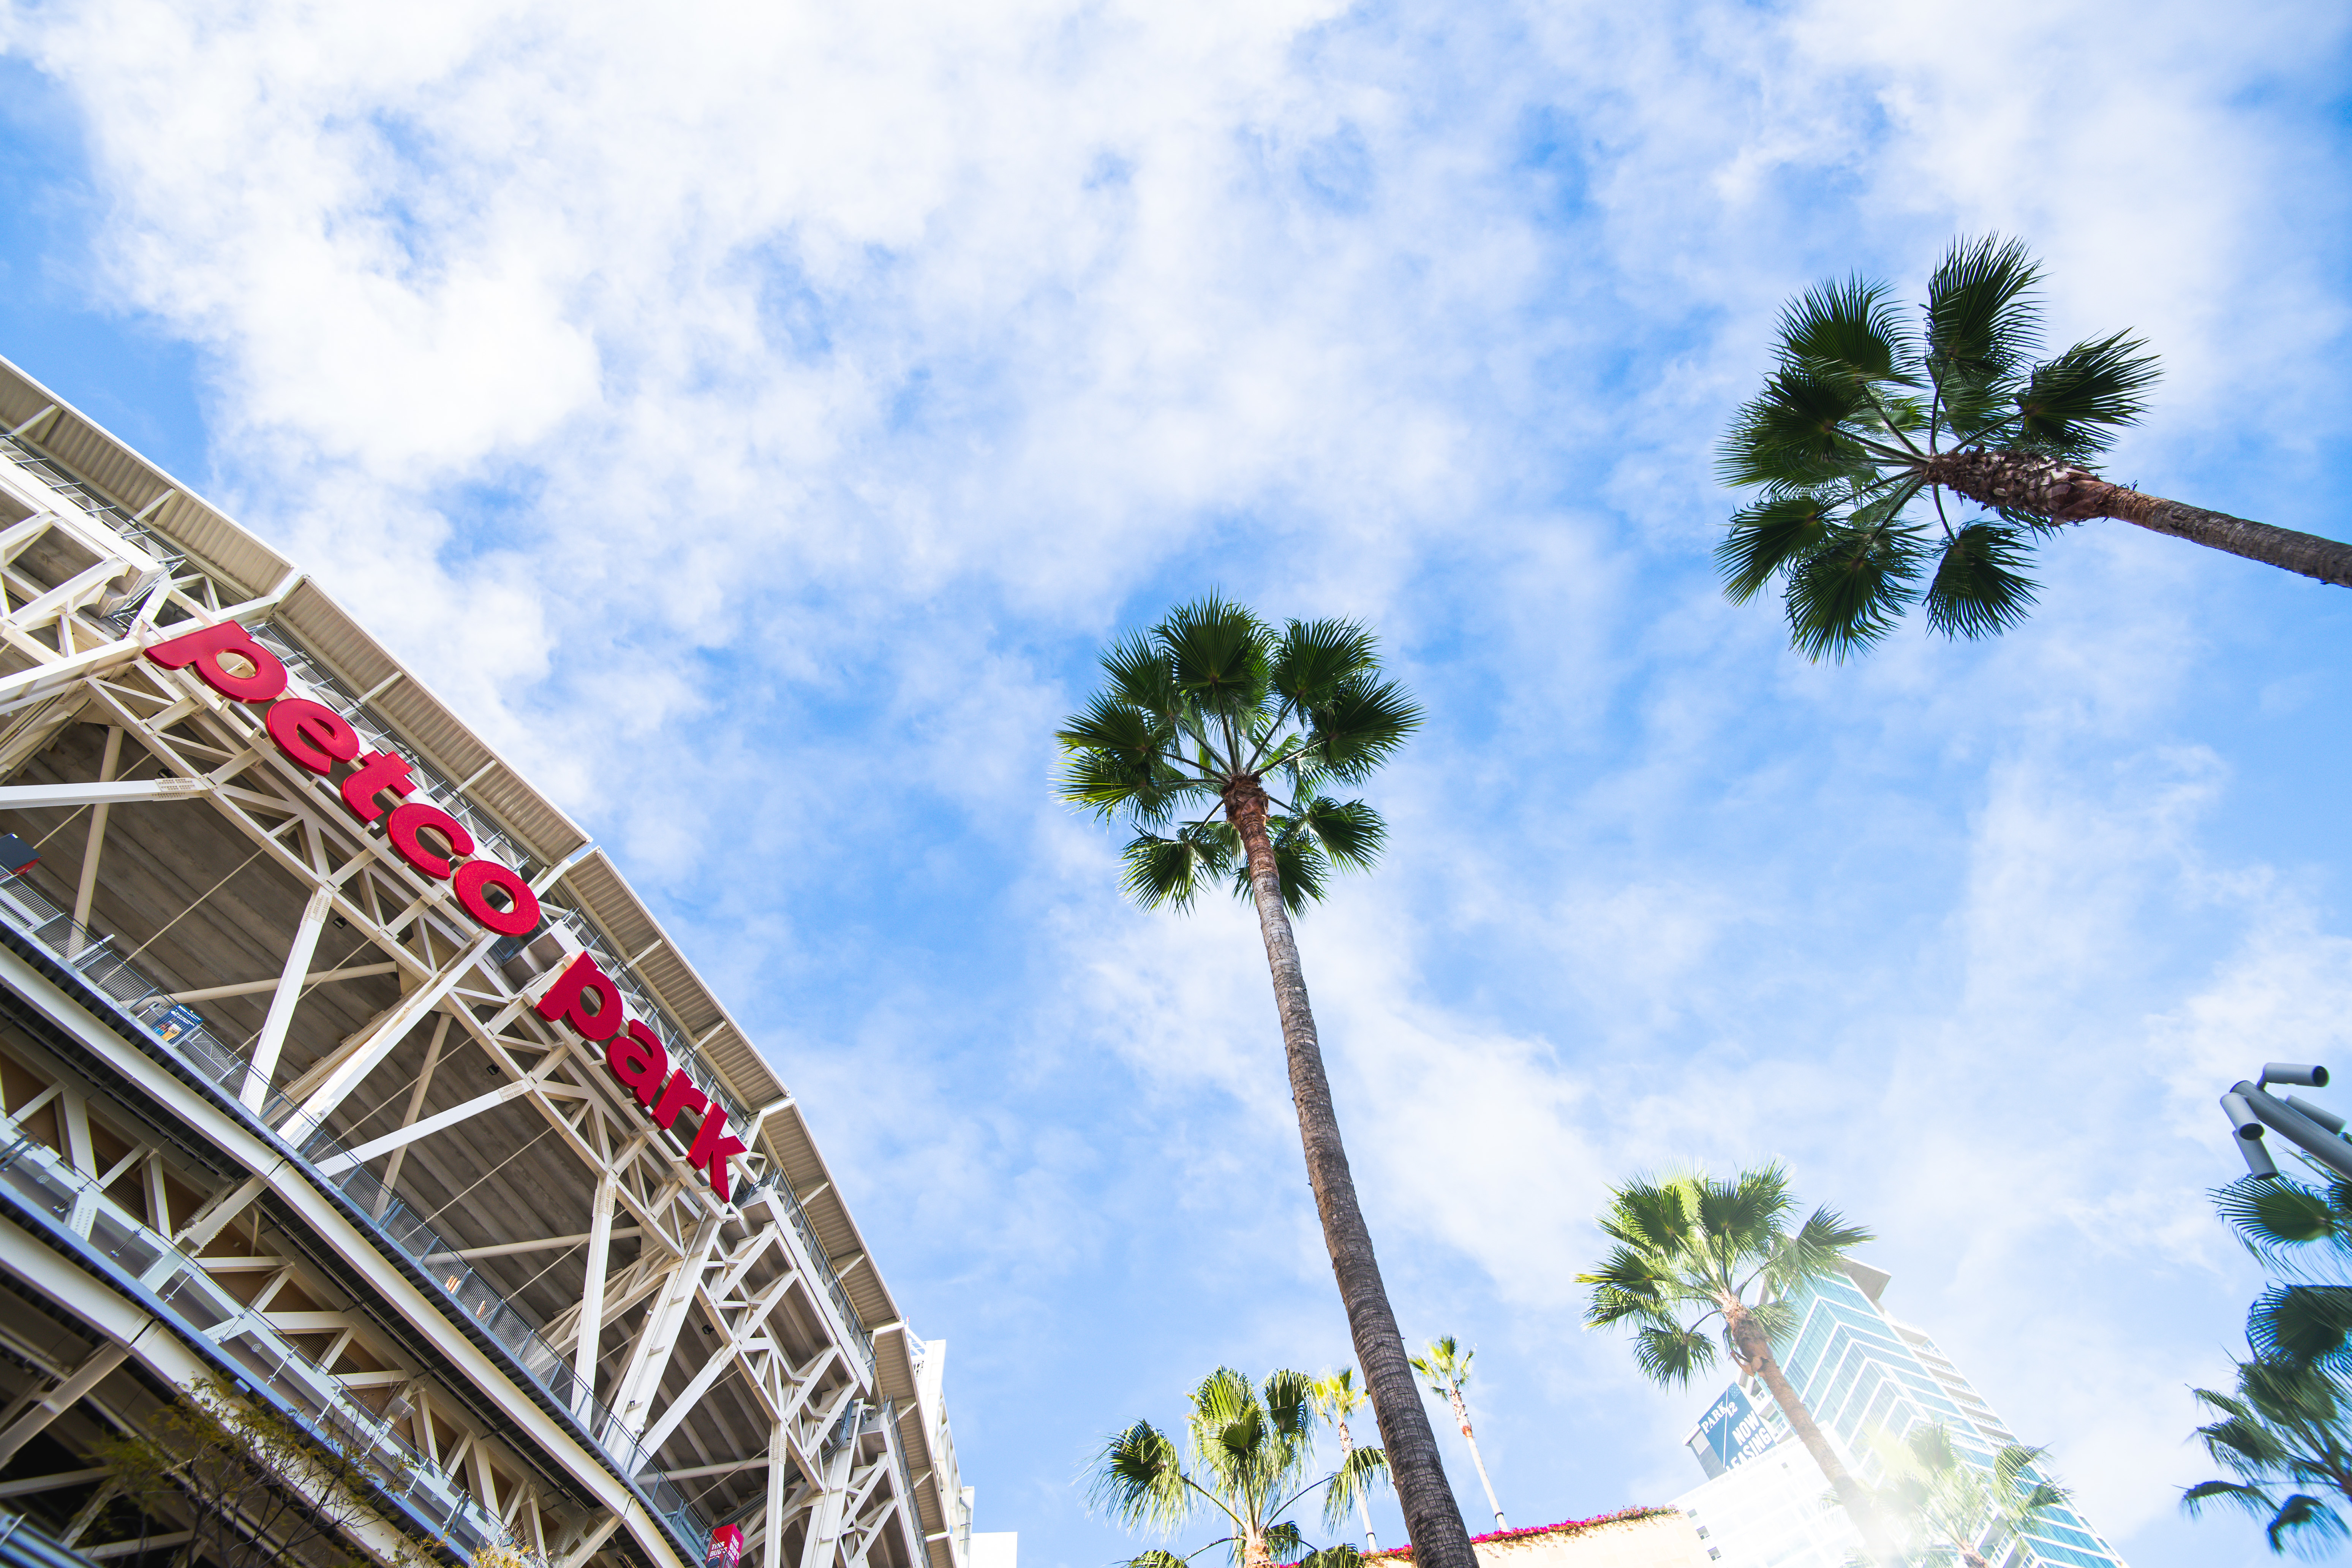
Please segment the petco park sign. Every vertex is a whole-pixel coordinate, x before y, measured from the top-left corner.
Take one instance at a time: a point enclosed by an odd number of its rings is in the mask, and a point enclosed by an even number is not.
[[[416,788],[408,762],[392,752],[366,752],[351,723],[320,702],[285,695],[289,679],[282,662],[236,623],[226,622],[146,648],[145,658],[169,669],[186,669],[234,701],[268,706],[264,726],[279,752],[299,767],[326,777],[347,766],[337,786],[342,805],[364,826],[380,823],[386,840],[403,861],[427,879],[447,881],[465,913],[488,931],[520,937],[538,930],[542,916],[537,895],[517,870],[480,855],[471,834],[458,819],[430,805],[404,799]],[[582,953],[551,984],[534,1005],[542,1019],[564,1021],[587,1041],[604,1045],[606,1067],[659,1127],[671,1130],[682,1110],[699,1118],[687,1157],[722,1203],[730,1198],[730,1160],[747,1146],[725,1132],[726,1109],[713,1105],[681,1066],[674,1070],[662,1040],[643,1023],[627,1017],[620,990],[587,953]],[[225,661],[231,657],[251,668],[243,674]]]

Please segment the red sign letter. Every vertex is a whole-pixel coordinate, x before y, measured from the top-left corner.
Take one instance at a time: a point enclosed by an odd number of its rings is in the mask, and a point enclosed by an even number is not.
[[[339,789],[347,806],[362,823],[373,823],[383,810],[375,796],[385,790],[404,797],[416,787],[410,777],[411,768],[405,760],[394,753],[375,752],[360,758],[358,767],[343,780]]]
[[[289,680],[282,662],[236,623],[225,622],[147,647],[145,657],[165,668],[177,669],[194,665],[196,675],[216,690],[241,702],[267,702],[284,692]],[[224,654],[236,654],[254,668],[249,675],[233,674],[223,662]]]
[[[289,698],[274,703],[267,714],[267,729],[281,751],[299,764],[320,774],[330,773],[335,763],[354,761],[361,749],[361,741],[352,727],[334,710],[310,700]]]
[[[596,1042],[606,1041],[620,1032],[624,1019],[623,1000],[617,988],[587,953],[581,953],[536,1005],[540,1016],[551,1020],[563,1016],[584,1038]],[[593,990],[598,1005],[593,1013],[583,1007],[583,993]],[[472,862],[465,869],[469,870],[484,862]]]
[[[711,1108],[703,1118],[688,1156],[689,1164],[704,1169],[714,1194],[722,1203],[730,1200],[729,1160],[734,1154],[747,1152],[747,1145],[731,1136],[722,1136],[727,1121],[724,1109]]]
[[[541,922],[541,907],[535,893],[519,874],[492,859],[471,859],[457,870],[452,886],[458,901],[480,925],[505,935],[520,936],[530,934]],[[483,890],[486,885],[498,886],[510,900],[508,909],[500,910],[488,901]],[[604,1034],[591,1037],[602,1040]]]
[[[686,1070],[681,1068],[674,1073],[658,1103],[651,1110],[652,1121],[664,1129],[671,1128],[681,1110],[691,1109],[698,1114],[709,1111],[709,1100],[693,1083]]]
[[[668,1058],[661,1040],[641,1023],[631,1020],[623,1034],[616,1036],[607,1047],[606,1059],[609,1069],[630,1089],[641,1105],[650,1107],[659,1094],[668,1070]]]
[[[386,835],[401,858],[416,869],[436,879],[448,879],[453,871],[450,858],[436,854],[420,840],[419,834],[428,828],[443,837],[450,856],[461,858],[471,854],[475,847],[471,835],[462,824],[444,811],[428,805],[411,802],[395,808],[385,820]]]

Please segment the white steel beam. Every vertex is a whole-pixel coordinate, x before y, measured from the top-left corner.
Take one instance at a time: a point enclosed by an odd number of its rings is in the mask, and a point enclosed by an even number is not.
[[[51,1422],[72,1406],[121,1363],[128,1354],[126,1347],[110,1342],[98,1347],[68,1376],[0,1435],[0,1466],[5,1466],[26,1442],[44,1430]]]
[[[617,1176],[609,1170],[600,1174],[593,1199],[591,1229],[573,1360],[575,1378],[583,1393],[582,1408],[593,1394],[601,1342],[605,1283],[613,1229],[612,1220],[617,1194]]]
[[[700,1275],[721,1227],[718,1215],[705,1219],[679,1265],[671,1271],[653,1309],[647,1313],[621,1376],[615,1384],[611,1403],[622,1426],[634,1436],[643,1432],[651,1415],[650,1407],[695,1299]]]
[[[125,782],[100,782],[0,787],[0,809],[16,810],[177,800],[204,795],[215,788],[212,780],[202,776],[163,778]]]
[[[67,956],[71,959],[85,946],[87,928],[95,895],[98,870],[106,835],[110,807],[107,803],[98,803],[92,812],[67,945]],[[119,726],[108,728],[99,775],[102,783],[115,780],[124,732]]]
[[[333,899],[331,889],[320,886],[311,893],[298,924],[273,998],[256,1044],[239,1098],[243,1104],[257,1112],[262,1109],[275,1075],[277,1064]]]

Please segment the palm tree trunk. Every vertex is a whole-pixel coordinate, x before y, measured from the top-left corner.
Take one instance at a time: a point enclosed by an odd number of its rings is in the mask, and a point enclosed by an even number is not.
[[[2000,449],[1969,449],[1930,457],[1918,469],[1927,479],[1987,507],[2007,507],[2067,522],[2105,517],[2119,520],[2338,585],[2352,587],[2352,545],[2202,509],[2109,483],[2084,470],[2045,457]]]
[[[1493,1488],[1477,1445],[1465,1401],[1458,1386],[1450,1385],[1448,1391],[1450,1403],[1461,1431],[1471,1452],[1474,1462],[1499,1530],[1507,1530],[1508,1526]]]
[[[1468,1534],[1444,1472],[1441,1457],[1389,1300],[1357,1197],[1338,1123],[1295,941],[1281,895],[1267,825],[1267,798],[1255,776],[1228,784],[1223,796],[1229,820],[1244,843],[1263,941],[1266,949],[1310,1184],[1347,1317],[1403,1512],[1416,1568],[1477,1568]]]
[[[1869,1555],[1874,1562],[1891,1566],[1902,1563],[1902,1555],[1885,1540],[1883,1526],[1869,1504],[1867,1494],[1832,1448],[1800,1396],[1790,1385],[1771,1350],[1769,1337],[1743,1308],[1734,1305],[1725,1314],[1742,1370],[1762,1379],[1794,1434],[1813,1458],[1864,1540]]]

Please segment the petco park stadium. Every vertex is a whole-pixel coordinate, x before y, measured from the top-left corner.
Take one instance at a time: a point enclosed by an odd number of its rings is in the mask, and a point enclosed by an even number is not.
[[[710,1557],[772,1568],[969,1568],[969,1514],[940,1391],[944,1352],[910,1332],[788,1089],[604,854],[298,569],[2,361],[0,365],[0,1524],[138,1568],[530,1560],[551,1568],[691,1568]],[[172,1450],[198,1396],[210,1413],[208,1459]],[[177,1459],[149,1473],[123,1456],[161,1445]]]

